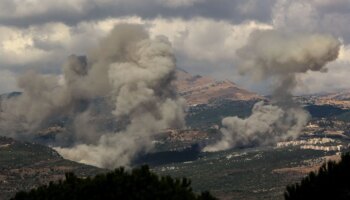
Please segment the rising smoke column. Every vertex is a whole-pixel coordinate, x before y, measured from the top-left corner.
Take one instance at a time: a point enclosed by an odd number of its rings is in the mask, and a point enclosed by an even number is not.
[[[71,55],[63,67],[63,82],[50,75],[43,75],[32,72],[23,75],[19,80],[19,87],[23,90],[23,94],[15,98],[10,98],[2,104],[0,115],[1,119],[0,128],[7,131],[8,135],[19,138],[24,136],[28,138],[35,137],[34,133],[41,128],[47,119],[59,115],[68,115],[73,116],[74,130],[60,136],[62,145],[54,147],[60,154],[69,159],[98,166],[111,168],[122,165],[127,165],[137,153],[148,151],[153,147],[152,142],[153,136],[163,130],[170,127],[182,127],[184,123],[184,101],[177,98],[172,82],[175,78],[175,60],[170,43],[165,37],[161,36],[151,39],[146,31],[139,25],[120,24],[115,27],[107,37],[103,39],[98,47],[91,50],[86,57]],[[106,98],[112,109],[111,113],[117,122],[122,120],[127,124],[118,131],[102,131],[97,128],[96,119],[100,118],[97,113],[90,109],[88,101],[101,97]],[[11,130],[17,122],[22,126],[21,130]],[[73,140],[73,144],[67,147],[66,140]]]
[[[266,145],[275,143],[279,141],[294,139],[298,137],[302,129],[306,124],[310,115],[292,100],[292,93],[298,83],[297,75],[309,71],[317,71],[326,72],[325,64],[337,58],[340,46],[340,42],[331,36],[319,34],[297,34],[287,33],[275,30],[265,30],[263,31],[257,31],[252,33],[246,45],[236,52],[241,61],[239,65],[240,73],[249,76],[256,81],[269,80],[272,84],[270,85],[272,96],[272,105],[267,105],[263,102],[259,102],[254,105],[251,116],[247,118],[243,119],[236,117],[227,117],[222,120],[223,127],[221,130],[223,136],[221,140],[215,144],[205,148],[204,151],[215,151],[228,149],[240,145],[246,145],[250,144],[261,145]]]
[[[130,122],[125,130],[115,133],[110,133],[102,135],[96,144],[80,144],[72,148],[56,148],[64,157],[81,162],[111,168],[120,165],[128,164],[135,154],[141,151],[148,151],[152,146],[152,137],[160,131],[170,127],[179,127],[183,126],[183,101],[176,98],[176,95],[171,83],[174,79],[175,61],[170,44],[164,37],[158,37],[152,40],[139,33],[142,40],[135,38],[131,40],[127,38],[131,34],[137,34],[132,32],[119,32],[116,28],[113,33],[102,42],[100,47],[91,55],[94,61],[93,70],[95,66],[104,68],[105,72],[95,71],[91,70],[99,76],[107,75],[108,85],[111,91],[111,97],[116,108],[111,112],[118,118],[127,116]],[[109,44],[116,44],[114,47]]]

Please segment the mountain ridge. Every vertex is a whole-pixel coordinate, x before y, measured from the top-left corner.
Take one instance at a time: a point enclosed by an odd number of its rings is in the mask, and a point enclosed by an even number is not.
[[[192,75],[184,70],[178,69],[176,72],[176,78],[175,85],[177,89],[178,94],[185,99],[188,105],[209,104],[218,100],[237,100],[246,101],[263,99],[263,97],[255,93],[249,91],[237,86],[236,84],[231,81],[227,80],[219,81],[207,76]]]

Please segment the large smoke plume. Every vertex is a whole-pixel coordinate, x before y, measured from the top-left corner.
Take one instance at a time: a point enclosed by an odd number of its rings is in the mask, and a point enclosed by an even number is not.
[[[108,36],[102,40],[99,46],[89,52],[87,57],[71,55],[63,68],[63,81],[53,76],[38,74],[32,71],[19,78],[18,85],[24,92],[20,95],[1,102],[0,125],[2,132],[13,137],[31,139],[36,136],[34,133],[47,124],[49,119],[62,116],[71,116],[73,120],[73,131],[69,131],[56,136],[55,144],[58,152],[66,158],[98,166],[113,168],[120,165],[127,165],[135,155],[141,151],[145,152],[151,149],[153,136],[163,130],[170,127],[182,127],[184,123],[183,101],[178,99],[172,86],[175,69],[175,60],[172,50],[171,45],[166,38],[161,36],[151,39],[146,31],[139,25],[120,24],[116,26]],[[102,129],[98,126],[101,113],[92,107],[89,102],[98,100],[102,97],[110,107],[110,114],[121,126],[114,131]]]
[[[236,52],[241,61],[239,65],[239,69],[242,74],[252,77],[256,82],[267,80],[272,83],[270,85],[272,96],[271,101],[272,105],[267,105],[263,102],[259,102],[254,105],[251,116],[245,119],[234,117],[227,117],[222,120],[223,127],[221,131],[223,135],[222,139],[214,145],[209,146],[204,149],[206,151],[215,151],[228,149],[240,145],[251,145],[249,144],[262,145],[271,144],[280,141],[297,138],[306,124],[309,117],[308,113],[292,101],[292,93],[298,83],[297,75],[309,71],[326,71],[325,67],[327,63],[337,58],[340,46],[340,42],[331,36],[319,34],[295,34],[283,32],[275,30],[266,30],[262,31],[257,31],[252,33],[246,45]]]

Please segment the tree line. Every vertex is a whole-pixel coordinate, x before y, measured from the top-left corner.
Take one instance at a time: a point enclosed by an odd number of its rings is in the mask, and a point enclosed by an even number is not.
[[[17,193],[12,200],[119,200],[165,200],[217,200],[208,192],[202,192],[201,194],[197,194],[192,191],[191,182],[190,180],[185,178],[179,179],[175,179],[169,176],[159,176],[149,170],[149,166],[142,166],[142,167],[134,169],[130,172],[126,171],[123,167],[114,170],[114,171],[98,175],[92,178],[80,178],[72,173],[67,173],[65,181],[52,182],[47,185],[43,185],[28,192],[22,191]]]
[[[190,179],[185,178],[179,179],[175,179],[169,176],[160,176],[150,171],[149,167],[145,165],[128,172],[122,167],[108,173],[86,178],[80,178],[72,173],[66,173],[66,179],[58,182],[52,182],[48,185],[44,185],[27,192],[24,191],[18,192],[12,200],[112,200],[146,200],[150,199],[155,200],[217,200],[214,196],[207,191],[197,194],[193,192]],[[341,200],[350,199],[350,152],[342,155],[340,162],[329,161],[321,166],[318,172],[312,172],[298,183],[287,186],[284,195],[285,200],[307,200],[316,199],[320,200],[324,199],[337,200]]]

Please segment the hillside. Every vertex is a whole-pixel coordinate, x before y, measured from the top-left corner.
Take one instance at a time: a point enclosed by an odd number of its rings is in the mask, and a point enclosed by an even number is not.
[[[343,90],[341,91],[335,92],[318,95],[316,99],[315,103],[319,105],[325,105],[323,104],[329,105],[333,105],[339,107],[348,109],[349,107],[350,109],[350,90]]]
[[[255,93],[246,90],[239,87],[234,83],[230,81],[216,81],[210,77],[200,76],[198,75],[194,76],[183,70],[177,70],[176,74],[177,80],[175,83],[178,92],[180,96],[184,97],[189,105],[203,104],[207,104],[215,101],[224,99],[229,100],[251,100],[262,99],[262,97]]]
[[[24,142],[20,142],[6,137],[0,137],[0,200],[8,199],[20,190],[27,190],[40,185],[61,179],[63,179],[66,172],[74,172],[79,176],[84,177],[102,172],[106,171],[105,170],[94,167],[81,164],[63,159],[56,151],[48,147],[36,144]]]

